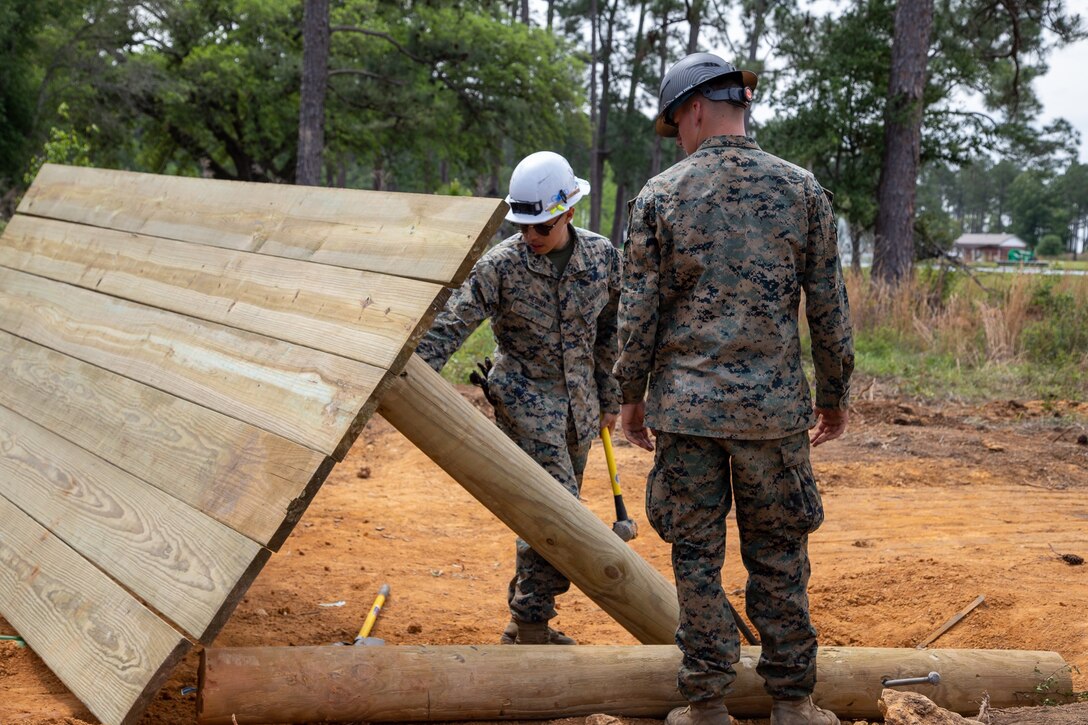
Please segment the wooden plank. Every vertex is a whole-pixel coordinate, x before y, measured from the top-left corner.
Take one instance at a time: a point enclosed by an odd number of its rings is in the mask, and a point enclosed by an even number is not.
[[[251,424],[339,459],[344,455],[377,402],[370,399],[385,373],[382,369],[263,336],[139,305],[0,267],[0,329]]]
[[[304,187],[188,178],[45,164],[20,204],[18,212],[141,234],[391,274],[453,286],[459,285],[502,222],[506,207],[500,200],[492,199]]]
[[[134,722],[191,647],[188,641],[95,567],[5,499],[0,496],[0,613],[81,701],[106,725],[128,725]]]
[[[273,550],[277,550],[300,517],[333,465],[332,459],[310,449],[237,420],[0,331],[0,404],[113,464]]]
[[[211,642],[225,618],[222,611],[233,612],[236,591],[244,592],[270,553],[245,537],[11,411],[0,406],[0,493],[94,564],[197,639]]]
[[[939,627],[915,647],[918,649],[924,649],[930,644],[950,629],[985,600],[985,595],[978,595],[974,600],[963,609]]]
[[[437,299],[445,297],[443,286],[399,277],[187,243],[16,214],[9,224],[0,245],[0,265],[152,306],[278,338],[385,368],[399,367],[429,326]]]

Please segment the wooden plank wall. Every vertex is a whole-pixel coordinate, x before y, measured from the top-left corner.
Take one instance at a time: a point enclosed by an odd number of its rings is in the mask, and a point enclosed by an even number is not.
[[[45,165],[0,240],[0,613],[103,723],[133,723],[193,642],[210,643],[267,559],[284,541],[337,460],[341,460],[376,406],[388,377],[398,373],[449,292],[462,281],[502,221],[503,205],[497,200],[265,185]]]

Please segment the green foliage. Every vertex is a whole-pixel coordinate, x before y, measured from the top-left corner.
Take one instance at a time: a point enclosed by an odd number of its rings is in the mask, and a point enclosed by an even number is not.
[[[1009,190],[1010,210],[1013,221],[1012,230],[1033,248],[1045,234],[1062,232],[1067,224],[1067,216],[1058,199],[1054,185],[1050,181],[1050,175],[1043,171],[1028,169],[1017,176]]]
[[[98,127],[93,124],[83,129],[53,127],[50,131],[49,138],[45,143],[41,153],[34,156],[24,177],[25,184],[30,185],[44,163],[55,163],[76,166],[91,166],[92,147],[91,138],[98,133]],[[70,120],[67,104],[62,103],[57,112],[57,117],[63,121]]]
[[[1040,240],[1035,250],[1038,255],[1043,256],[1056,256],[1060,254],[1064,251],[1064,245],[1060,236],[1056,234],[1046,234]]]
[[[453,179],[449,182],[439,186],[435,193],[440,195],[457,196],[472,196],[472,191],[461,183],[459,179]]]
[[[1088,306],[1079,301],[1072,291],[1057,290],[1053,281],[1049,278],[1034,289],[1030,308],[1037,318],[1024,328],[1022,342],[1026,354],[1031,361],[1048,366],[1088,362]]]
[[[495,343],[489,320],[485,320],[465,341],[459,349],[451,357],[441,371],[442,376],[451,383],[458,384],[469,384],[468,378],[470,373],[476,370],[476,364],[483,361],[485,357],[494,357]]]
[[[1040,398],[1084,399],[1088,391],[1088,278],[998,274],[969,278],[963,273],[920,267],[912,283],[890,295],[861,276],[849,274],[847,278],[854,329],[857,371],[909,395],[977,400],[1013,396]],[[997,349],[995,341],[1006,340],[1007,347]]]
[[[1043,672],[1036,667],[1033,672],[1042,679],[1033,689],[1036,701],[1039,705],[1052,706],[1074,702],[1088,701],[1088,691],[1061,691],[1056,689],[1060,676],[1066,673],[1080,674],[1080,670],[1074,665],[1067,665],[1043,678]]]
[[[503,195],[498,163],[509,166],[532,151],[561,146],[570,138],[583,148],[588,138],[588,123],[580,109],[584,100],[580,77],[583,68],[568,44],[557,35],[516,23],[512,24],[489,3],[447,3],[371,2],[353,0],[334,10],[333,27],[352,28],[332,33],[327,158],[357,157],[379,172],[387,188],[430,191],[439,187],[438,167],[460,177],[477,179],[475,192],[493,196]]]
[[[892,5],[884,0],[866,0],[848,8],[837,18],[816,19],[808,15],[794,17],[791,30],[784,34],[782,52],[795,72],[782,89],[781,104],[785,111],[761,128],[758,135],[761,145],[769,151],[811,169],[823,185],[835,193],[835,209],[854,225],[869,229],[876,220],[876,195],[883,144],[883,109],[889,81]]]

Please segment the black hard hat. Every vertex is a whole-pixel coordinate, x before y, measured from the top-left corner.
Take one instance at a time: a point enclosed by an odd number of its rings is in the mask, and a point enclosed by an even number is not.
[[[659,95],[659,113],[655,122],[655,130],[658,135],[666,137],[676,137],[678,130],[671,120],[671,112],[701,86],[713,80],[733,78],[742,84],[742,89],[728,89],[724,92],[703,91],[711,100],[725,100],[745,108],[751,101],[751,92],[757,86],[757,76],[748,70],[737,70],[734,66],[715,54],[701,52],[688,55],[673,65],[662,79]]]

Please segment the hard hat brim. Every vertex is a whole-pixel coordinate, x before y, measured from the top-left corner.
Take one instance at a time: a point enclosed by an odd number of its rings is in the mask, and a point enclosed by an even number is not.
[[[684,102],[683,94],[713,80],[736,78],[746,87],[755,90],[758,82],[758,77],[753,72],[745,70],[738,70],[731,73],[708,79],[695,85],[681,93],[678,97]],[[672,138],[678,136],[678,127],[665,121],[666,112],[676,104],[674,102],[667,107],[661,110],[655,120],[655,134],[667,138]]]
[[[566,212],[591,191],[591,187],[588,181],[575,177],[578,185],[578,191],[568,198],[567,202],[545,209],[537,215],[515,213],[511,208],[505,216],[506,220],[518,225],[542,223],[555,218]],[[513,199],[508,195],[505,200],[509,204]]]

